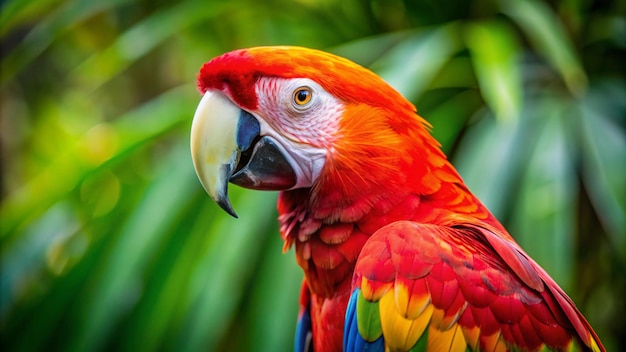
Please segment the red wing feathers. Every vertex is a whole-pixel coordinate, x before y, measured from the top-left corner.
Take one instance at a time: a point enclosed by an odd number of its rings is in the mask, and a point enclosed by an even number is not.
[[[358,259],[353,282],[352,300],[361,300],[360,306],[373,305],[366,311],[376,308],[380,313],[379,327],[365,325],[361,321],[358,329],[347,329],[346,333],[366,336],[367,332],[382,329],[385,346],[391,350],[408,350],[420,345],[429,351],[449,350],[454,351],[476,350],[489,351],[554,349],[559,350],[578,349],[600,351],[601,345],[589,325],[570,300],[549,276],[514,243],[500,237],[486,228],[470,225],[451,227],[423,224],[407,221],[399,221],[382,228],[373,235],[364,247]],[[354,314],[359,322],[359,309],[349,310],[347,314]]]

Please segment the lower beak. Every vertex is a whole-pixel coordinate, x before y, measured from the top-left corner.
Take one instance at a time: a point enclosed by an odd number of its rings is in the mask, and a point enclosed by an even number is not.
[[[239,108],[220,92],[207,91],[201,100],[193,119],[190,142],[194,167],[201,183],[209,195],[218,205],[232,216],[237,217],[228,197],[228,181],[246,188],[266,190],[285,190],[294,187],[297,182],[297,176],[290,164],[288,154],[276,140],[269,136],[262,136],[260,123],[252,114]]]

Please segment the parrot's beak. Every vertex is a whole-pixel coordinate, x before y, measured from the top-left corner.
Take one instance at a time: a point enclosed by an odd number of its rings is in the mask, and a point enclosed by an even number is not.
[[[199,103],[193,119],[190,142],[194,167],[201,183],[209,195],[218,205],[232,216],[237,217],[228,197],[228,181],[246,188],[268,190],[285,190],[294,187],[297,182],[297,176],[290,164],[288,154],[276,140],[269,136],[261,136],[261,124],[253,115],[237,106],[221,92],[207,91]]]

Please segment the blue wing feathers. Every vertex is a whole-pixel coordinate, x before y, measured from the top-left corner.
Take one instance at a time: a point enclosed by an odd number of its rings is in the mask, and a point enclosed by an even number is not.
[[[356,309],[358,297],[360,291],[359,289],[355,289],[352,294],[349,301],[346,313],[346,316],[344,328],[344,338],[343,347],[344,351],[355,351],[353,352],[361,351],[384,352],[384,340],[382,336],[374,341],[366,341],[359,332],[357,318],[357,309]]]
[[[307,307],[302,313],[298,320],[296,329],[295,348],[296,352],[313,352],[312,339],[311,320],[309,308]]]

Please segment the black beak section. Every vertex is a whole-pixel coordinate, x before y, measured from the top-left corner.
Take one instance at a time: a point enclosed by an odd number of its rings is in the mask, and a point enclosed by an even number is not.
[[[284,190],[293,187],[297,181],[296,174],[279,146],[271,137],[266,136],[260,137],[260,125],[256,118],[246,111],[242,110],[239,119],[237,134],[237,142],[240,153],[239,161],[234,172],[229,181],[241,187],[260,190]]]
[[[259,139],[255,145],[251,156],[247,161],[242,158],[241,162],[247,162],[244,166],[238,164],[238,168],[230,178],[230,182],[246,188],[261,190],[283,190],[292,188],[297,182],[296,174],[285,157],[283,153],[272,138],[266,136]]]

